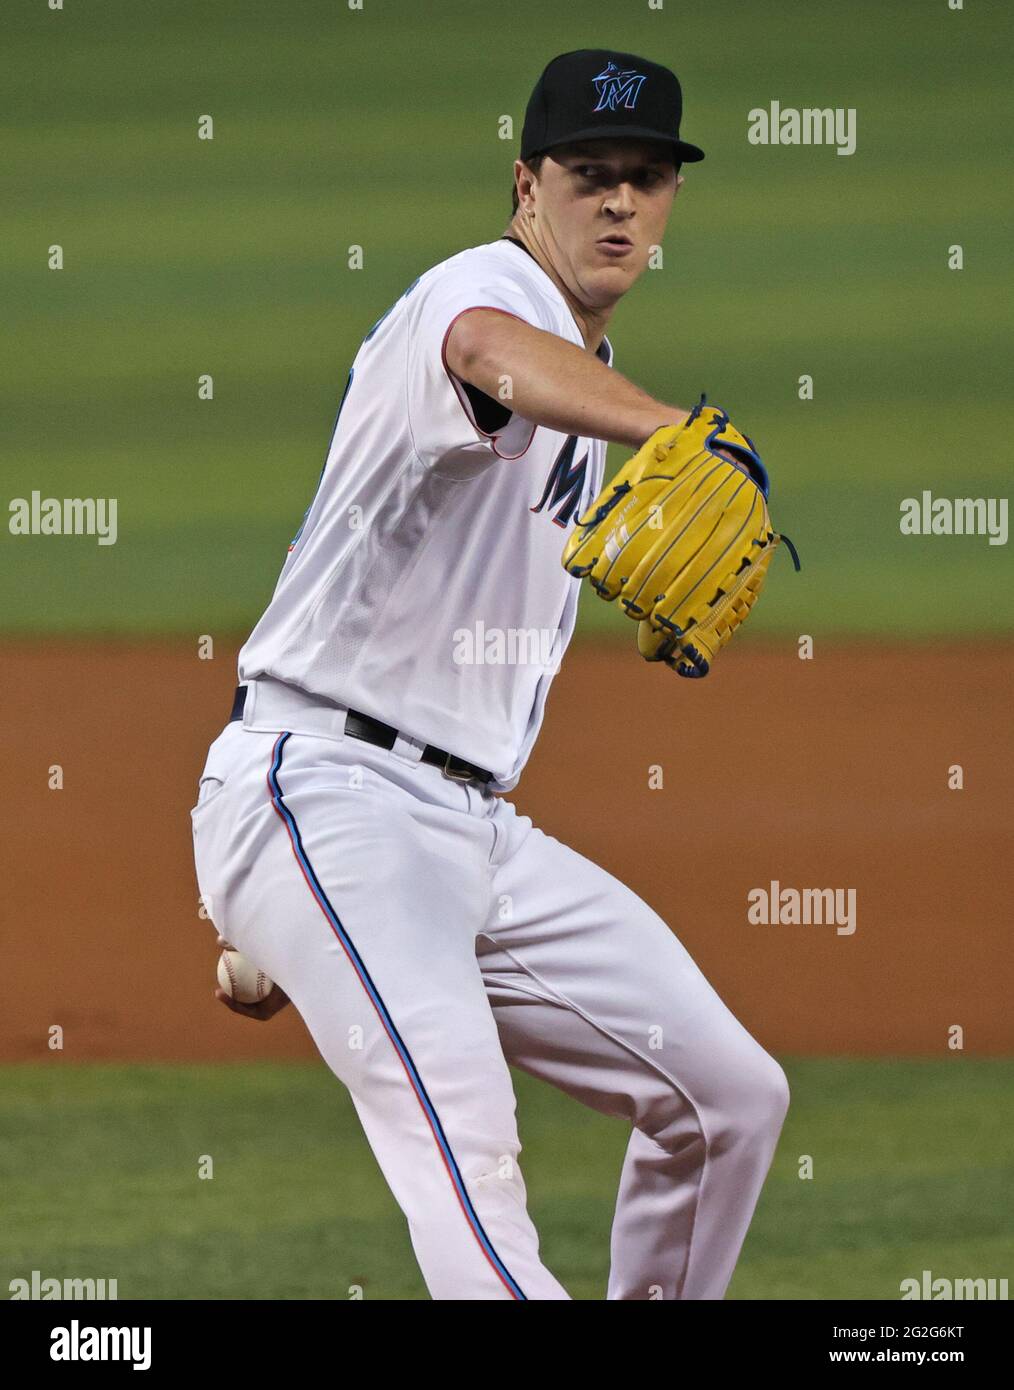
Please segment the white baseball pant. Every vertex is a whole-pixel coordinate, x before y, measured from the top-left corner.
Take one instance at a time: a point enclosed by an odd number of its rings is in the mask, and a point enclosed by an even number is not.
[[[392,752],[343,735],[343,711],[289,719],[303,730],[264,728],[276,718],[262,712],[228,725],[210,748],[192,818],[199,889],[218,931],[283,988],[302,1016],[325,1062],[347,1087],[383,1173],[406,1217],[422,1275],[434,1300],[563,1299],[570,1297],[540,1258],[538,1235],[527,1212],[509,1062],[631,1126],[612,1228],[608,1299],[722,1299],[774,1153],[789,1097],[784,1073],[728,1010],[669,928],[643,901],[605,871],[536,828],[507,801],[418,761],[419,749],[400,740]]]

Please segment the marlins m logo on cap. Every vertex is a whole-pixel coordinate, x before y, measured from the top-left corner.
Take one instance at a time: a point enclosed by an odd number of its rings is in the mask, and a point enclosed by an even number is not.
[[[590,49],[557,55],[544,69],[527,104],[520,151],[522,161],[565,144],[602,139],[655,140],[668,147],[676,164],[704,159],[702,149],[681,139],[682,89],[672,70],[639,55],[612,49]]]
[[[592,79],[599,94],[598,104],[594,108],[595,112],[606,110],[615,111],[621,103],[629,110],[635,109],[638,96],[646,76],[631,69],[621,70],[614,61],[609,61],[602,72]]]

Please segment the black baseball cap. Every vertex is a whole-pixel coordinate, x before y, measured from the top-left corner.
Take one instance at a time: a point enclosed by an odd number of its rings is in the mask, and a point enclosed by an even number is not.
[[[680,139],[679,130],[682,114],[682,90],[676,75],[669,69],[632,54],[610,50],[579,50],[556,56],[541,74],[527,106],[519,155],[523,160],[568,142],[606,138],[651,139],[665,142],[672,148],[675,165],[703,160],[704,152],[698,147]]]

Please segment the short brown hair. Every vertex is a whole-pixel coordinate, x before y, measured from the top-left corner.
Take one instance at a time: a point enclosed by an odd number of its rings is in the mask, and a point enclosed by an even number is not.
[[[545,157],[544,153],[533,154],[528,160],[523,161],[528,170],[538,177]],[[515,179],[512,189],[512,215],[518,211],[519,203],[517,192],[517,184]]]

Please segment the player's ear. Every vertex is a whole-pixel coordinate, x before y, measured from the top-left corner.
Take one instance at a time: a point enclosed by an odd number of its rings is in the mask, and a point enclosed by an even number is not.
[[[519,159],[515,161],[514,167],[515,181],[515,190],[518,196],[520,206],[524,211],[521,195],[522,188],[527,193],[531,187],[532,174],[525,163]]]

